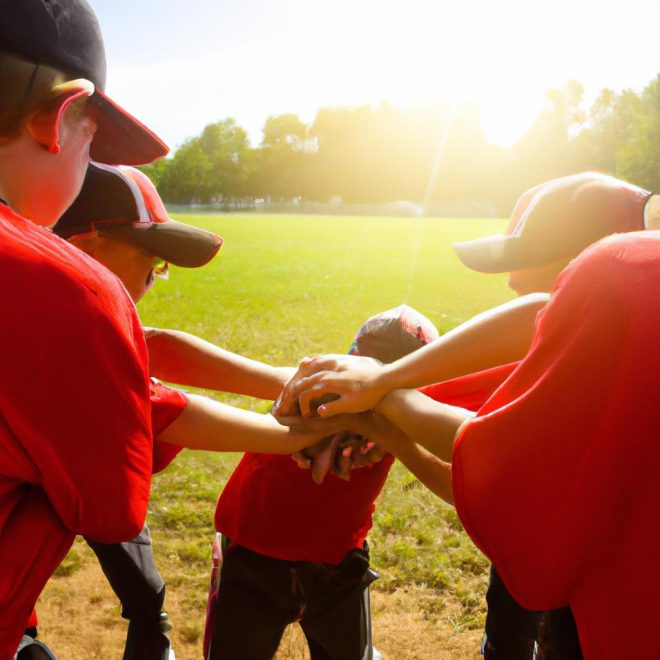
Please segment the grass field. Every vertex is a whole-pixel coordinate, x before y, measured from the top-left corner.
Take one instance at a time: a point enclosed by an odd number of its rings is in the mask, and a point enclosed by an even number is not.
[[[405,301],[427,314],[443,332],[476,313],[512,297],[502,277],[469,273],[453,254],[451,242],[501,230],[503,223],[491,220],[466,220],[232,215],[180,216],[184,220],[220,233],[226,240],[217,261],[198,271],[173,269],[169,282],[158,282],[139,310],[145,325],[184,329],[245,355],[282,365],[295,363],[306,354],[347,351],[356,329],[367,316]],[[487,564],[462,531],[454,510],[430,494],[402,467],[396,464],[378,504],[371,540],[374,567],[383,574],[372,590],[376,644],[387,658],[475,658],[483,619]],[[167,471],[155,478],[149,516],[159,567],[168,584],[167,607],[175,624],[173,635],[178,660],[201,658],[201,643],[215,499],[239,457],[186,452]],[[84,541],[78,541],[46,590],[39,607],[42,636],[62,658],[74,660],[120,657],[125,625],[119,617],[118,606]],[[286,636],[278,658],[307,658],[301,638],[294,629]],[[262,410],[264,405],[238,397],[220,396],[224,400]]]

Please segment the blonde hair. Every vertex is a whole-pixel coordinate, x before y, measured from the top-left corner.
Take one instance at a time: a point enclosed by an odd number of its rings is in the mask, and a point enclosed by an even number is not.
[[[55,86],[67,80],[65,74],[45,65],[35,63],[0,50],[0,144],[7,142],[18,134],[24,121],[50,97]]]

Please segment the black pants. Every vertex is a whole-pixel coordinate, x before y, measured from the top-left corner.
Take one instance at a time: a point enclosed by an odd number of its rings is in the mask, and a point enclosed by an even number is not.
[[[491,566],[490,580],[486,597],[488,607],[484,643],[484,656],[486,660],[556,660],[583,660],[574,619],[569,608],[539,612],[528,610],[519,605],[509,593],[496,570]]]
[[[367,553],[356,549],[349,552],[338,566],[318,563],[284,561],[261,555],[238,545],[230,545],[223,559],[213,635],[208,660],[270,660],[275,654],[287,624],[298,620],[308,642],[312,660],[369,660],[372,656],[371,622],[368,586],[379,576],[370,569]]]
[[[98,558],[102,569],[110,584],[121,603],[123,618],[129,620],[128,634],[123,660],[167,660],[169,654],[170,642],[165,633],[171,628],[166,615],[162,610],[165,594],[165,584],[156,567],[148,528],[146,524],[141,533],[133,540],[123,543],[106,545],[86,540]]]

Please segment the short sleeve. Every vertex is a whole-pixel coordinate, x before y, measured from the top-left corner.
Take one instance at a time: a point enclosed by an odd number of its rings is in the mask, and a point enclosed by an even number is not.
[[[162,432],[179,417],[188,404],[188,397],[181,391],[167,386],[152,378],[151,383],[152,423],[154,438],[154,448],[153,473],[162,472],[176,457],[183,447],[170,443],[158,442],[158,436]]]

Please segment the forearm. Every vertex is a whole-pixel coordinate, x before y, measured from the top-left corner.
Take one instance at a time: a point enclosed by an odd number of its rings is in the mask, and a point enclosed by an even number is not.
[[[213,451],[225,451],[290,454],[300,450],[317,442],[327,435],[331,435],[337,431],[342,424],[336,420],[312,420],[305,422],[304,426],[294,429],[281,425],[270,415],[260,414],[226,405],[199,395],[189,395],[189,402],[182,414],[155,439],[159,442],[169,442],[186,448]]]
[[[482,313],[445,334],[436,341],[393,363],[384,367],[377,384],[384,392],[399,388],[412,388],[454,378],[518,360],[526,355],[535,331],[535,317],[547,302],[548,294],[531,294]]]
[[[471,415],[462,409],[437,402],[414,390],[395,390],[386,396],[377,407],[377,411],[399,428],[409,439],[425,448],[432,454],[442,461],[450,463],[455,436],[461,425],[471,418]]]
[[[452,481],[452,471],[451,464],[441,460],[411,440],[407,439],[394,446],[394,454],[428,489],[448,503],[453,504]]]
[[[165,381],[190,386],[241,394],[274,400],[279,395],[284,384],[294,371],[290,369],[273,367],[264,363],[235,354],[189,333],[173,330],[149,329],[146,334],[150,357],[150,374]]]

